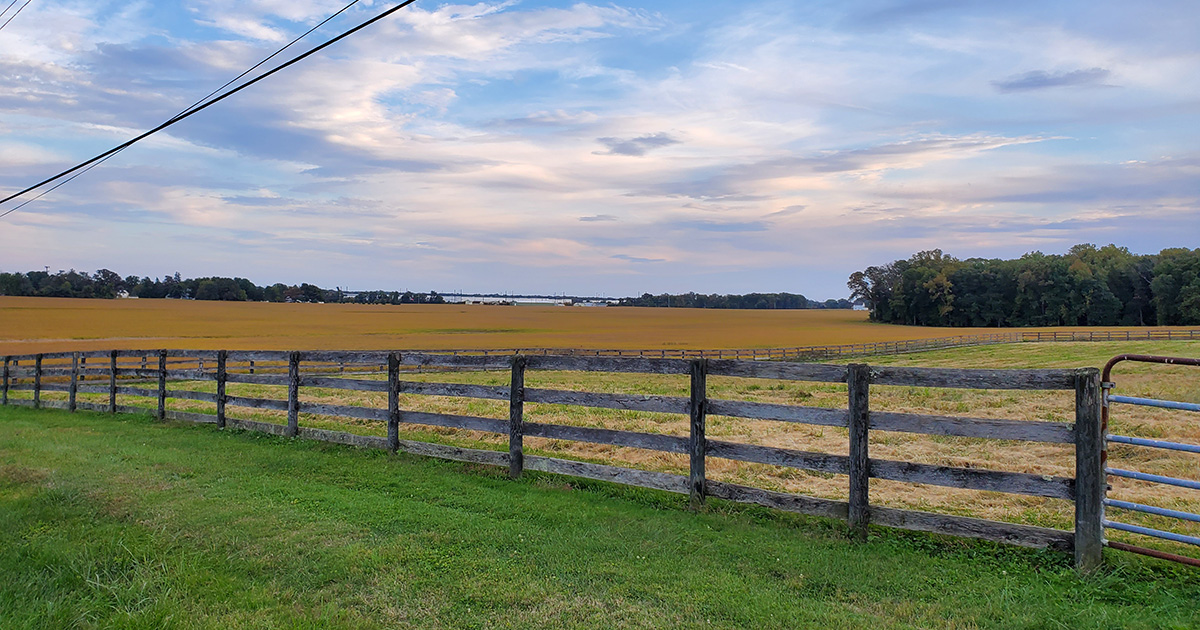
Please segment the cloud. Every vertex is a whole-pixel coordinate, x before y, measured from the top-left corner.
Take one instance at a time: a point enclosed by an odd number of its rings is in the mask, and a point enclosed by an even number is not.
[[[614,222],[618,220],[616,216],[608,214],[596,214],[598,215],[585,216],[579,217],[579,221],[586,222]]]
[[[597,155],[619,155],[639,157],[645,156],[647,152],[653,149],[680,143],[680,141],[665,133],[661,132],[654,134],[641,136],[625,140],[617,138],[607,137],[597,138],[598,141],[608,147],[608,151],[596,152]]]
[[[1098,67],[1060,72],[1051,72],[1039,70],[1029,72],[999,81],[993,81],[992,85],[999,91],[1003,93],[1038,90],[1061,87],[1086,87],[1093,86],[1110,87],[1102,82],[1111,75],[1109,70]]]
[[[649,258],[637,257],[621,254],[616,255],[612,255],[611,258],[628,262],[639,263],[653,263],[664,262],[667,260],[663,258]]]

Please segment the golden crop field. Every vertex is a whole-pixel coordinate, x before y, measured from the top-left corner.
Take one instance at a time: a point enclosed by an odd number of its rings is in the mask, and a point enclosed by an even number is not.
[[[561,348],[617,349],[704,349],[769,348],[904,340],[990,332],[996,329],[910,327],[869,323],[865,312],[842,310],[734,310],[453,305],[419,305],[293,304],[165,300],[96,300],[49,298],[0,297],[0,354],[85,350],[162,348],[298,350]]]

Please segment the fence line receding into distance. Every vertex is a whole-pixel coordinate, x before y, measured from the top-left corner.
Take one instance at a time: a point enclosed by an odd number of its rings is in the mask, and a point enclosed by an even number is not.
[[[127,413],[151,413],[160,419],[173,419],[507,467],[514,478],[531,469],[687,494],[696,507],[711,497],[848,521],[858,538],[865,537],[868,524],[978,538],[1025,546],[1074,550],[1077,566],[1087,571],[1100,563],[1104,477],[1099,370],[1093,369],[1002,370],[848,366],[720,359],[682,359],[631,357],[454,355],[408,352],[363,352],[197,351],[163,350],[60,353],[4,357],[3,403]],[[868,444],[871,430],[1075,445],[1076,469],[1074,478],[870,458]],[[945,388],[1075,391],[1075,423],[989,419],[871,411],[871,388],[876,385]],[[1074,532],[870,504],[871,478],[1051,498],[1075,502]],[[822,453],[710,439],[704,434],[708,415],[848,428],[848,450],[844,453]],[[705,462],[714,457],[848,477],[849,501],[837,501],[706,479]],[[690,417],[689,436],[680,436],[524,421],[526,402],[679,414]],[[671,374],[690,379],[690,396],[651,396],[526,388],[525,372],[539,370]],[[835,409],[709,398],[707,379],[711,376],[848,384],[846,408]],[[522,441],[527,437],[586,442],[688,455],[690,473],[681,475],[525,454]],[[466,448],[399,439],[400,424],[428,425],[508,435],[508,452]],[[508,419],[403,410],[398,403],[400,393],[509,401]],[[416,368],[505,370],[511,374],[508,387],[401,380],[402,371]],[[387,408],[315,403],[299,400],[304,387],[387,393]],[[374,421],[387,425],[387,435],[378,437],[300,426],[299,413]],[[287,386],[286,400],[226,395],[227,383]],[[229,417],[230,407],[286,411],[286,425]],[[168,398],[214,403],[215,414],[167,410]],[[216,393],[169,388],[175,381],[216,380]],[[153,401],[150,408],[118,405],[117,396],[138,396]],[[79,393],[108,394],[105,405],[79,401]],[[42,400],[43,391],[66,391],[66,401]],[[385,381],[360,378],[363,370],[387,372]],[[31,390],[31,398],[14,398],[9,392]]]

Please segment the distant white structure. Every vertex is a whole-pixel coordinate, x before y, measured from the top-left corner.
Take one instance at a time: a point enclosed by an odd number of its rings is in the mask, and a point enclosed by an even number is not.
[[[487,296],[459,295],[444,295],[443,298],[447,303],[456,304],[501,305],[536,306],[568,306],[572,305],[572,300],[567,298],[521,297]]]

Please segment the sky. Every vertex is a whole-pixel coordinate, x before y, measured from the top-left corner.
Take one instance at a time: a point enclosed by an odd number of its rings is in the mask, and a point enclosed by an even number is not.
[[[421,1],[143,142],[0,221],[0,271],[112,269],[123,275],[243,276],[259,284],[308,282],[331,288],[595,295],[787,291],[818,299],[845,297],[850,273],[936,247],[956,257],[1014,258],[1031,251],[1062,254],[1075,243],[1117,244],[1140,254],[1200,245],[1200,15],[1194,0],[1145,3],[945,0],[804,2],[677,0],[595,4],[538,0],[450,4]],[[15,192],[161,123],[347,4],[348,0],[33,0],[0,34],[0,191]],[[304,50],[393,6],[393,2],[362,0],[299,45]]]

